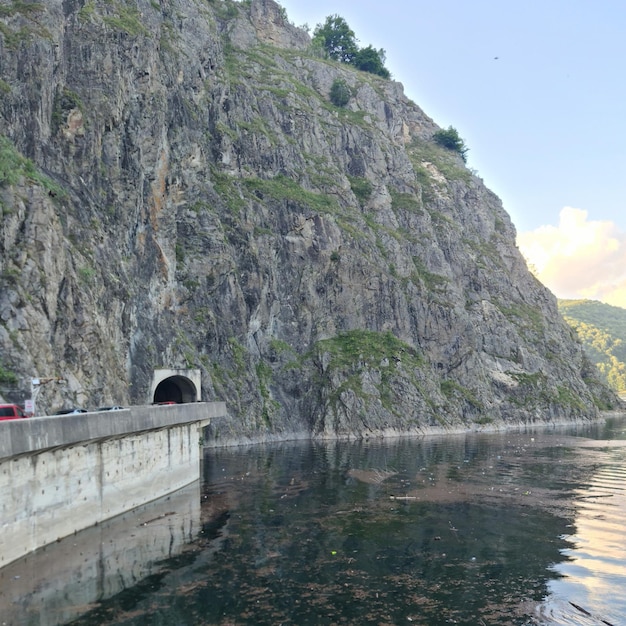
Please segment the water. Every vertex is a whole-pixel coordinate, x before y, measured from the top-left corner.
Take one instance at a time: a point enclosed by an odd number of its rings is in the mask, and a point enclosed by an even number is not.
[[[98,536],[74,537],[0,571],[0,624],[149,625],[371,624],[562,625],[626,624],[626,531],[625,525],[626,422],[616,420],[590,427],[500,434],[477,434],[381,442],[315,444],[295,443],[206,451],[202,484],[98,530]],[[69,563],[67,554],[79,554],[91,545],[89,555]],[[52,571],[53,564],[66,563],[61,571]]]

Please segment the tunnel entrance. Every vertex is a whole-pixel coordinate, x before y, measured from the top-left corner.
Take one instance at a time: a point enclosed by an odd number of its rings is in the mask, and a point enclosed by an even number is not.
[[[165,403],[170,402],[177,403],[183,403],[196,402],[200,400],[200,374],[199,370],[169,370],[163,369],[154,371],[151,398],[151,403]]]

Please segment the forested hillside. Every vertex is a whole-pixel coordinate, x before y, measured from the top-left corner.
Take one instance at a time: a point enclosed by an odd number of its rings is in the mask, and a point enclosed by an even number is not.
[[[626,391],[626,309],[591,300],[559,300],[559,308],[565,319],[577,332],[592,361],[596,364],[604,380],[614,389],[620,391]]]

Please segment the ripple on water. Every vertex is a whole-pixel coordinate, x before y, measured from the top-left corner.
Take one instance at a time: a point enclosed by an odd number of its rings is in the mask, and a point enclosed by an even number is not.
[[[559,577],[549,584],[550,594],[540,611],[541,623],[558,624],[598,624],[613,625],[624,624],[626,620],[626,598],[622,592],[626,587],[626,528],[623,522],[626,516],[625,468],[626,450],[622,445],[601,447],[595,441],[594,455],[598,464],[588,483],[575,491],[575,533],[564,537],[571,546],[562,550],[565,559],[553,568]]]

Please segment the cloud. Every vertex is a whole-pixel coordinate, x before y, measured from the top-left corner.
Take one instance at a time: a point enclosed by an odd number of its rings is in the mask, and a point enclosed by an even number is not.
[[[559,298],[591,299],[626,308],[626,235],[612,221],[589,221],[587,211],[569,207],[561,209],[558,227],[548,225],[518,235],[518,246],[539,280],[544,284]]]

